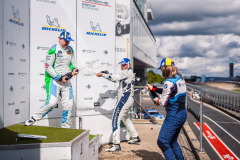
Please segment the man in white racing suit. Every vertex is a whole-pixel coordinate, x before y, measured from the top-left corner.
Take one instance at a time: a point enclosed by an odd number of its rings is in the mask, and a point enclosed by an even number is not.
[[[109,80],[114,82],[118,82],[119,80],[118,94],[118,98],[113,115],[112,119],[113,139],[113,145],[109,148],[104,151],[111,152],[117,151],[121,150],[120,143],[120,124],[121,120],[122,120],[129,131],[131,136],[131,140],[128,141],[129,144],[134,143],[140,142],[141,140],[139,139],[138,132],[136,131],[134,126],[131,120],[130,120],[128,112],[134,101],[133,96],[135,81],[135,75],[130,67],[130,60],[126,58],[125,58],[120,62],[122,71],[116,75],[112,75],[107,72],[107,74],[103,73],[98,73],[97,75],[98,77],[102,77]]]
[[[73,92],[71,83],[68,76],[63,76],[70,72],[71,76],[77,75],[78,74],[75,62],[74,51],[71,46],[69,46],[70,41],[73,41],[69,32],[64,31],[60,33],[59,38],[59,44],[55,44],[54,46],[50,48],[46,56],[45,71],[45,78],[47,97],[46,103],[38,110],[37,110],[29,120],[25,122],[26,127],[32,125],[36,121],[40,120],[47,114],[52,111],[57,104],[59,93],[61,96],[61,102],[63,109],[62,113],[62,117],[61,128],[71,128],[71,121],[70,117],[72,112],[73,100]]]

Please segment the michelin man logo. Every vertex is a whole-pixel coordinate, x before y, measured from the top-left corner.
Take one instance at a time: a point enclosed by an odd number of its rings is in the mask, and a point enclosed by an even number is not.
[[[102,32],[101,27],[100,29],[100,24],[98,23],[97,22],[96,27],[94,26],[92,21],[90,21],[90,24],[93,31],[97,31]]]
[[[165,64],[165,62],[163,62],[162,65],[163,67]]]
[[[17,8],[16,12],[14,6],[12,6],[12,11],[14,18],[18,19],[19,20],[20,20],[19,11]]]
[[[62,34],[60,38],[64,38],[64,36]]]
[[[50,19],[50,16],[47,15],[46,17],[47,19],[47,23],[51,26],[60,27],[60,25],[58,23],[58,19],[56,18],[54,18],[52,22]]]

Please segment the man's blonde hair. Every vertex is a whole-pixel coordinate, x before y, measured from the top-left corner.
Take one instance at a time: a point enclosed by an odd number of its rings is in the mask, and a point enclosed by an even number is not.
[[[162,74],[165,80],[169,78],[171,78],[175,76],[176,76],[176,74],[180,75],[181,79],[183,79],[182,75],[178,72],[178,68],[174,65],[169,65],[165,66],[162,66],[161,69],[162,70]],[[174,64],[174,61],[172,61],[171,64]]]

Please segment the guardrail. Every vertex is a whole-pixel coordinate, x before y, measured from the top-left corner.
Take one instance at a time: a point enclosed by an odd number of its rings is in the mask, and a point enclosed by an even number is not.
[[[218,107],[224,108],[225,110],[233,112],[232,115],[234,112],[234,115],[240,118],[240,93],[236,93],[229,91],[223,91],[225,90],[220,91],[216,89],[212,88],[207,88],[199,85],[187,84],[187,89],[190,90],[195,90],[202,93],[201,94],[202,98],[210,101],[215,105]]]

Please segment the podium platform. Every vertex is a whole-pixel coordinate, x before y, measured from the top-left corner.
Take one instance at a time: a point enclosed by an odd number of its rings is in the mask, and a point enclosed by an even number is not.
[[[0,129],[0,159],[5,160],[12,159],[10,160],[18,159],[31,160],[52,159],[50,160],[59,159],[98,159],[98,140],[99,142],[98,136],[89,135],[89,130],[70,129],[49,127],[36,126],[32,126],[28,127],[20,124],[16,124],[5,128]],[[46,136],[48,139],[36,139],[20,138],[17,142],[16,139],[17,133],[20,129],[23,134],[39,135]]]

